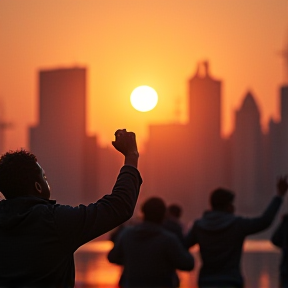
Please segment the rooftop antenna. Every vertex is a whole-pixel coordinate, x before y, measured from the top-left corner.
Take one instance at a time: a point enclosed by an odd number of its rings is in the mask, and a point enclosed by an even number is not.
[[[196,75],[197,76],[203,78],[211,76],[209,74],[209,63],[206,59],[205,61],[202,61],[197,64]]]

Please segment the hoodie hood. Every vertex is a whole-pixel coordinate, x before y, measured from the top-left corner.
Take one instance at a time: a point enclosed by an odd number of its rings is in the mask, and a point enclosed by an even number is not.
[[[20,224],[21,222],[25,221],[26,217],[28,217],[30,213],[32,213],[34,209],[40,205],[54,204],[57,202],[53,200],[48,200],[32,196],[28,196],[24,197],[17,197],[6,200],[0,201],[0,228],[9,230]]]
[[[211,231],[217,231],[224,230],[228,228],[233,224],[236,219],[236,218],[233,214],[225,212],[219,211],[215,211],[211,210],[213,211],[206,211],[201,219],[197,221],[200,228],[204,230]]]

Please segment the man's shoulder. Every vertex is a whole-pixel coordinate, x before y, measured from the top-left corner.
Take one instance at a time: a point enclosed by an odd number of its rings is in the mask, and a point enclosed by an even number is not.
[[[192,229],[195,232],[199,230],[215,231],[222,230],[235,225],[237,226],[238,221],[241,221],[242,217],[238,216],[233,215],[235,214],[218,211],[209,211],[205,212],[202,218],[195,220]]]
[[[55,201],[32,196],[24,196],[20,197],[17,197],[6,200],[2,200],[0,204],[2,210],[7,211],[13,211],[21,214],[22,213],[26,213],[29,211],[46,210],[48,210],[44,208],[50,208],[54,206],[55,202]]]

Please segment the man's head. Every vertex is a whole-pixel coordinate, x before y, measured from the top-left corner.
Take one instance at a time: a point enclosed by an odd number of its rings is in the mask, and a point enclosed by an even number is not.
[[[213,210],[222,211],[232,213],[234,212],[234,207],[233,203],[235,196],[233,192],[229,190],[221,188],[218,188],[211,193],[210,199],[210,203]]]
[[[21,149],[22,150],[10,151],[2,155],[0,159],[0,191],[5,197],[7,199],[15,197],[22,196],[32,195],[48,199],[50,198],[50,188],[45,175],[44,171],[38,163],[35,155],[25,150]]]
[[[142,211],[144,215],[144,220],[147,221],[159,224],[162,222],[165,216],[166,210],[166,206],[164,202],[161,198],[157,197],[152,197],[147,200],[146,200],[142,206]]]

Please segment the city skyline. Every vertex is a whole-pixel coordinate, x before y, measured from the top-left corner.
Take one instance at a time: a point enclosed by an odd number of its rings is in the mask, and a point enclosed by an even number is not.
[[[89,134],[98,134],[101,145],[109,145],[115,129],[124,127],[137,133],[139,142],[143,143],[147,140],[148,124],[178,122],[183,123],[187,122],[186,80],[194,73],[194,67],[198,61],[209,60],[214,74],[224,81],[222,111],[222,132],[226,135],[231,132],[234,112],[239,108],[247,90],[251,90],[261,105],[262,124],[266,127],[271,116],[277,119],[279,112],[276,98],[277,88],[287,80],[284,68],[286,61],[283,57],[287,46],[287,1],[255,0],[249,2],[220,0],[190,1],[139,1],[125,0],[120,2],[115,0],[80,2],[76,0],[45,1],[37,2],[30,0],[24,2],[3,0],[0,4],[0,26],[4,28],[0,36],[1,47],[0,54],[0,98],[4,111],[1,115],[9,122],[14,122],[14,127],[6,132],[6,149],[14,149],[22,146],[27,147],[27,127],[38,124],[37,103],[37,74],[39,70],[59,67],[88,66],[87,109],[87,130]],[[146,113],[134,111],[129,102],[129,95],[135,87],[143,84],[151,86],[159,93],[159,103],[153,111]]]
[[[258,110],[260,122],[260,129],[264,134],[268,132],[270,128],[271,122],[276,123],[281,122],[281,115],[284,115],[281,107],[276,94],[275,97],[278,103],[276,114],[279,116],[275,117],[271,116],[267,121],[267,123],[263,124],[261,109],[262,103],[257,99],[257,95],[254,94],[253,89],[247,89],[247,91],[243,93],[243,96],[237,108],[230,112],[237,116],[237,112],[245,101],[247,94],[252,95]],[[232,116],[231,125],[231,129],[228,134],[223,133],[223,122],[221,119],[223,118],[222,111],[222,104],[219,108],[220,113],[219,116],[218,131],[223,139],[228,139],[234,133],[235,129],[235,116]],[[2,117],[1,130],[1,149],[5,144],[5,134],[10,131],[14,129],[14,123],[10,121],[9,117]],[[87,104],[83,109],[85,116],[84,130],[86,134],[92,136],[96,135],[100,147],[108,147],[113,139],[113,135],[109,143],[104,143],[100,141],[101,135],[96,133],[88,132],[87,129]],[[206,61],[198,61],[196,66],[195,73],[205,77],[205,73],[209,73],[210,62]],[[76,65],[78,66],[66,67],[57,67],[40,70],[38,71],[41,75],[41,71],[46,71],[77,69],[85,69],[87,75],[89,71],[88,67]],[[187,115],[194,115],[194,117],[197,117],[197,110],[193,111],[193,107],[189,106],[189,100],[186,96],[186,102],[187,110],[190,111]],[[149,142],[149,131],[144,140],[140,139],[144,142],[138,141],[140,147],[140,151],[145,151],[145,147],[148,140]],[[189,118],[183,122],[178,119],[166,122],[168,124],[186,124],[189,122]],[[160,125],[165,124],[165,120],[164,122],[154,123],[147,123],[148,131],[150,126],[156,125]],[[45,105],[41,109],[45,114]],[[26,145],[27,149],[30,149],[29,142]],[[288,84],[288,81],[282,83],[283,85]],[[175,109],[175,114],[177,114],[177,106]],[[37,126],[40,122],[40,113],[39,116],[39,120]],[[221,92],[221,98],[223,98],[222,91]],[[88,77],[86,76],[85,79],[86,82]],[[29,129],[32,125],[26,127]],[[281,89],[280,85],[277,89]],[[205,105],[205,100],[202,104]],[[6,115],[3,112],[2,115]],[[221,83],[223,80],[221,78]],[[53,103],[56,105],[58,103]],[[89,86],[89,83],[86,84]]]
[[[280,87],[278,96],[280,104],[281,122],[271,121],[268,133],[263,133],[260,123],[260,110],[252,92],[247,92],[238,110],[235,111],[235,128],[229,137],[222,137],[220,128],[222,93],[223,82],[211,75],[208,61],[199,64],[194,75],[188,80],[188,94],[189,118],[186,124],[175,123],[150,125],[146,146],[139,165],[144,180],[140,200],[155,195],[162,196],[166,201],[180,203],[186,212],[184,217],[185,221],[199,217],[204,210],[209,208],[208,200],[210,191],[218,187],[224,187],[236,192],[236,206],[240,213],[249,215],[261,212],[275,191],[275,179],[281,175],[286,175],[288,170],[288,153],[286,148],[288,144],[288,85]],[[59,201],[75,205],[91,201],[98,195],[109,193],[119,169],[123,163],[117,154],[113,149],[100,147],[97,135],[88,136],[85,130],[86,78],[86,68],[72,68],[43,70],[39,72],[39,125],[30,128],[30,145],[32,153],[35,153],[46,171],[52,187],[52,196]]]

